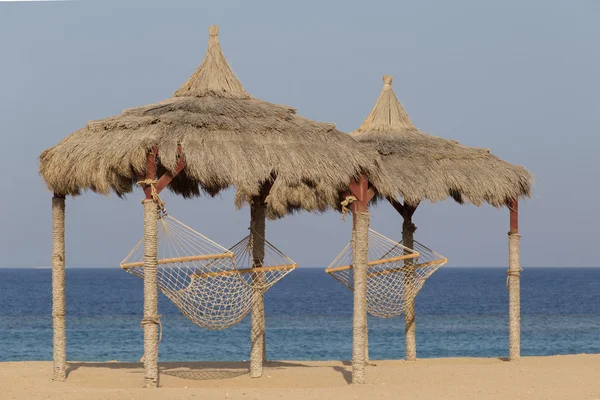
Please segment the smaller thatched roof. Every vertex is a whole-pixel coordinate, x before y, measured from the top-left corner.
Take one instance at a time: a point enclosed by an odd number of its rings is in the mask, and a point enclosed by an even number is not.
[[[40,157],[40,173],[50,190],[61,195],[75,195],[84,189],[106,194],[113,191],[119,195],[131,192],[138,178],[145,174],[147,153],[154,145],[159,148],[160,171],[175,171],[178,160],[178,147],[181,146],[185,164],[183,171],[168,186],[172,191],[187,197],[200,195],[201,191],[214,195],[231,186],[236,188],[236,204],[240,206],[258,194],[263,184],[274,180],[267,202],[269,217],[281,216],[296,209],[319,210],[338,206],[340,192],[345,191],[353,178],[364,173],[385,193],[386,189],[377,153],[337,130],[333,124],[320,123],[297,115],[295,109],[258,100],[247,93],[227,63],[218,40],[218,26],[209,28],[209,45],[204,59],[196,71],[171,98],[158,103],[126,110],[119,115],[93,122],[68,136],[57,145],[44,151]]]
[[[361,126],[350,135],[377,150],[382,158],[385,170],[392,180],[395,192],[402,197],[407,204],[416,205],[423,200],[438,201],[451,197],[460,203],[466,202],[478,205],[488,203],[494,206],[507,205],[513,199],[530,195],[533,179],[532,175],[523,167],[510,164],[491,154],[489,150],[465,146],[455,141],[433,136],[419,131],[414,125],[392,90],[392,76],[383,76],[384,84],[383,89],[374,107]]]

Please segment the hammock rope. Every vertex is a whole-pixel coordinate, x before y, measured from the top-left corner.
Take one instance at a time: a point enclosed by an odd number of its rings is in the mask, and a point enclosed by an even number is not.
[[[347,196],[341,203],[342,220],[345,221],[346,215],[351,211],[350,209],[350,205],[358,199],[354,196]]]
[[[136,182],[137,185],[142,186],[150,186],[151,190],[151,196],[154,201],[157,205],[160,213],[166,215],[166,211],[165,204],[166,204],[160,197],[156,188],[158,180],[147,179]]]

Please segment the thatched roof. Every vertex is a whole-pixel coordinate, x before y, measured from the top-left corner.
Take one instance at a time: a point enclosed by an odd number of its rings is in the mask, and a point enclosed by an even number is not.
[[[201,191],[214,195],[231,186],[237,188],[236,203],[239,207],[258,193],[262,184],[275,178],[268,201],[269,217],[277,217],[295,209],[320,210],[337,205],[339,193],[345,190],[354,176],[364,173],[385,192],[378,154],[335,128],[333,124],[320,123],[298,116],[295,109],[258,100],[247,93],[228,65],[220,47],[217,25],[209,28],[209,43],[205,57],[198,69],[171,98],[158,103],[123,111],[120,115],[93,122],[68,136],[57,145],[44,151],[40,157],[40,173],[50,190],[62,195],[77,195],[84,189],[106,194],[112,191],[122,195],[132,191],[136,181],[145,172],[147,151],[158,145],[161,170],[174,170],[177,164],[178,146],[182,147],[186,167],[171,183],[170,190],[187,197],[200,195]]]
[[[384,76],[384,87],[374,107],[361,126],[350,135],[377,150],[382,158],[385,170],[392,180],[396,194],[402,196],[406,203],[416,205],[423,200],[438,201],[451,197],[460,203],[466,202],[478,205],[486,203],[499,207],[508,204],[511,199],[530,195],[533,177],[525,168],[508,163],[491,154],[489,150],[465,146],[455,141],[433,136],[419,131],[414,125],[392,90],[392,76]]]

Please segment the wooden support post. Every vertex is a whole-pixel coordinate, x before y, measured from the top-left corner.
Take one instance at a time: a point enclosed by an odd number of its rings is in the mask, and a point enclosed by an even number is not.
[[[415,301],[415,297],[409,297],[416,277],[416,271],[413,269],[406,273],[404,282],[405,288],[404,292],[407,297],[404,299],[405,303],[405,356],[407,361],[416,361],[417,356],[416,351],[416,324]],[[416,227],[412,221],[412,217],[417,207],[412,207],[405,204],[404,207],[403,236],[403,244],[409,249],[414,249],[414,234]],[[405,261],[410,264],[415,264],[410,260]]]
[[[158,233],[157,221],[158,215],[158,207],[152,197],[152,185],[148,185],[143,189],[147,198],[143,201],[144,209],[144,315],[141,324],[144,331],[144,388],[155,388],[159,386],[158,352],[159,338],[158,294],[157,271],[158,245]],[[158,151],[155,147],[148,155],[147,159],[146,180],[155,180],[157,172],[156,160]]]
[[[365,373],[368,352],[367,309],[366,295],[367,289],[368,240],[370,217],[368,210],[368,204],[376,192],[369,187],[366,176],[360,176],[357,180],[351,183],[350,190],[357,200],[352,206],[353,216],[353,265],[354,283],[353,338],[352,361],[352,384],[364,384],[366,380]]]
[[[356,223],[357,215],[356,208],[357,202],[352,203],[351,207],[353,219],[353,226],[351,242],[352,240],[353,257],[353,261],[356,255],[354,251],[356,244]],[[365,312],[364,333],[365,337],[364,341],[365,355],[365,363],[368,364],[369,362],[369,342],[368,337],[369,339],[368,326],[368,314],[369,313]],[[367,259],[367,271],[370,264]],[[349,270],[353,266],[348,266]],[[365,294],[366,297],[366,291]]]
[[[405,357],[407,361],[415,361],[417,357],[416,354],[416,323],[415,302],[415,298],[405,298],[404,300],[406,305],[405,310]],[[412,220],[414,213],[419,205],[413,206],[401,203],[396,200],[387,198],[394,208],[403,218],[403,228],[402,230],[403,244],[411,250],[414,246],[414,233],[417,229]],[[416,270],[412,270],[411,273],[406,275],[407,281],[403,283],[409,287],[413,284],[410,280],[415,279]],[[408,294],[411,290],[404,290]],[[411,263],[412,259],[406,262]]]
[[[263,370],[263,365],[266,360],[266,340],[265,325],[263,280],[264,276],[261,271],[253,274],[252,282],[256,283],[256,288],[253,287],[251,313],[251,329],[250,374],[251,378],[258,378],[262,376]],[[265,255],[266,215],[266,198],[268,195],[271,187],[271,183],[267,183],[262,186],[259,194],[252,199],[251,212],[251,221],[250,228],[252,256],[252,267],[260,271],[263,266]]]
[[[53,380],[58,381],[64,381],[66,378],[66,311],[65,282],[66,278],[65,271],[65,197],[55,194],[52,200],[52,306],[53,328]]]
[[[357,216],[357,212],[359,204],[359,201],[350,204],[350,208],[352,213],[352,223],[353,221],[352,230],[352,237],[351,237],[353,253],[353,261],[357,255],[354,250],[356,247],[356,234]],[[365,318],[364,325],[364,348],[365,353],[364,360],[365,364],[369,364],[369,357],[368,334],[368,314],[369,313],[365,312],[364,317]],[[369,263],[367,258],[367,260],[367,270]],[[360,188],[355,188],[359,191],[360,191]],[[365,290],[365,297],[366,295],[366,288]]]
[[[509,248],[509,267],[507,272],[508,278],[509,304],[509,360],[515,361],[520,359],[520,275],[522,270],[520,264],[520,237],[518,226],[518,200],[514,199],[509,205],[510,215]]]
[[[160,317],[158,313],[158,230],[157,223],[159,208],[153,196],[153,185],[155,194],[159,194],[183,169],[185,165],[181,146],[178,147],[179,157],[175,172],[168,171],[157,180],[158,169],[157,160],[159,149],[155,145],[148,153],[147,158],[145,180],[153,183],[144,185],[143,189],[145,194],[144,207],[144,259],[143,263],[144,271],[144,314],[141,324],[144,330],[144,368],[145,372],[144,387],[149,388],[155,388],[159,386],[158,352]]]

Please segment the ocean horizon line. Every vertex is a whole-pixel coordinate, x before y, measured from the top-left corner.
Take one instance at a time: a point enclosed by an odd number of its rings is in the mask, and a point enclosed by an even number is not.
[[[484,265],[480,266],[472,265],[451,265],[442,267],[445,269],[484,269],[507,268],[507,265]],[[535,265],[529,266],[522,266],[523,270],[535,268],[537,269],[544,268],[584,268],[589,269],[600,268],[600,265],[594,266],[583,266],[579,265],[567,266],[563,266],[553,265],[551,266]],[[65,269],[121,269],[118,265],[116,266],[66,266]],[[3,269],[51,269],[51,266],[0,266],[0,270]],[[299,269],[325,269],[327,266],[299,266]]]

